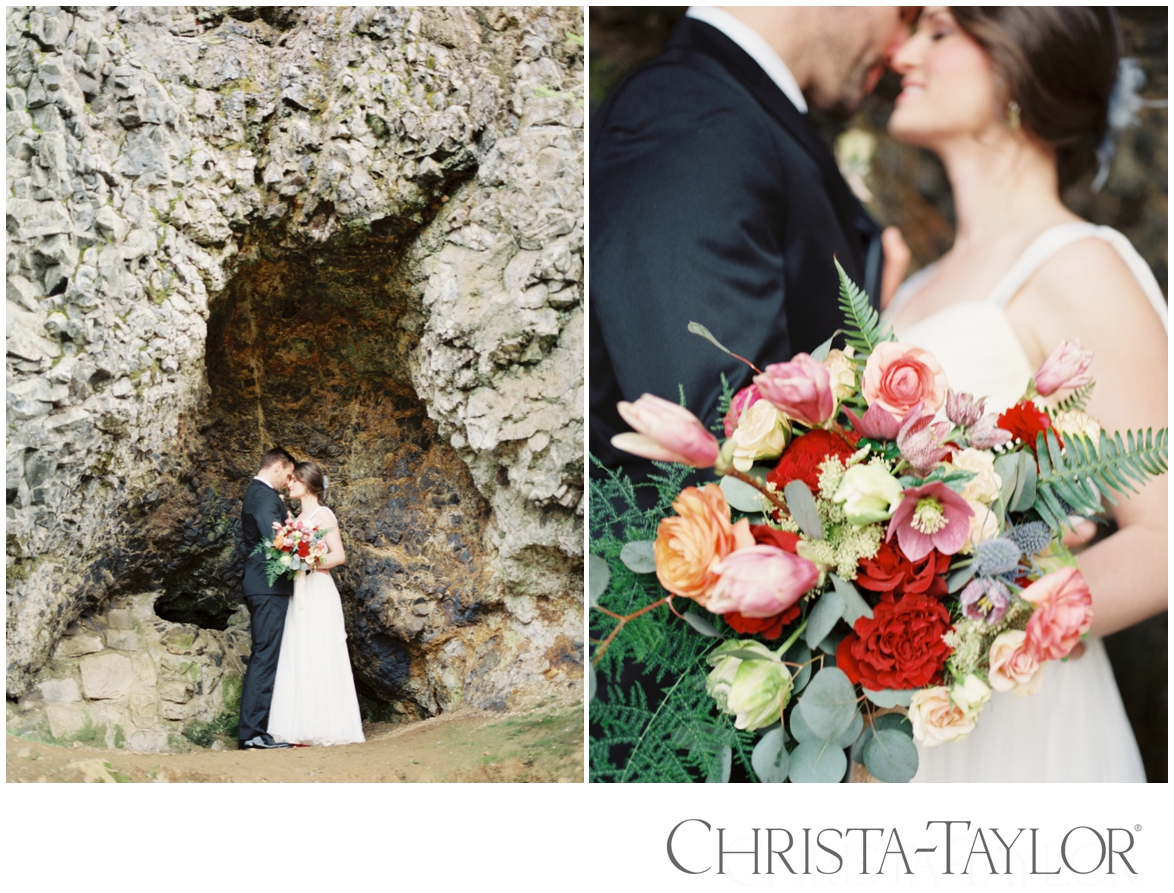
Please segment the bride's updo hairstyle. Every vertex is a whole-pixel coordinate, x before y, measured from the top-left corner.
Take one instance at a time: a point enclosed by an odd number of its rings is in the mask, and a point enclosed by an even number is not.
[[[1117,76],[1122,40],[1116,15],[1111,7],[1049,6],[998,6],[994,7],[949,7],[958,25],[987,52],[1006,92],[1006,101],[1017,103],[1022,127],[1052,147],[1056,154],[1061,188],[1071,184],[1094,167],[1098,147],[1108,131],[1108,106]]]
[[[314,462],[308,461],[295,463],[293,474],[296,479],[306,486],[307,490],[322,501],[328,486],[328,482],[323,472]]]

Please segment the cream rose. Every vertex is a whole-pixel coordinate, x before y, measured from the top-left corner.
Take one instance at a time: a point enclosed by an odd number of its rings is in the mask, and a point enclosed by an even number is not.
[[[856,373],[852,358],[855,350],[850,346],[846,346],[844,350],[834,349],[830,350],[822,363],[829,371],[833,395],[837,401],[841,401],[851,396],[855,392],[856,380]]]
[[[988,506],[992,504],[999,495],[1002,483],[1001,478],[994,469],[994,455],[990,452],[973,449],[963,449],[954,452],[951,464],[961,470],[973,473],[977,475],[964,485],[961,494],[968,501],[981,503]]]
[[[1043,682],[1042,664],[1032,656],[1026,647],[1026,633],[1021,630],[1011,630],[1002,633],[995,639],[990,648],[989,682],[992,690],[1023,696],[1033,694],[1039,690]]]
[[[765,400],[759,400],[744,411],[732,435],[733,445],[733,464],[736,469],[743,472],[748,471],[755,460],[779,457],[787,445],[791,432],[790,422],[785,415]]]
[[[969,528],[966,541],[959,551],[962,554],[972,554],[979,543],[998,537],[1001,532],[997,515],[987,505],[967,498],[966,502],[972,511],[969,521]]]
[[[914,737],[925,746],[932,746],[961,739],[973,731],[980,711],[990,696],[990,688],[975,676],[969,675],[962,683],[956,684],[950,689],[940,686],[914,692],[908,714],[913,727]]]

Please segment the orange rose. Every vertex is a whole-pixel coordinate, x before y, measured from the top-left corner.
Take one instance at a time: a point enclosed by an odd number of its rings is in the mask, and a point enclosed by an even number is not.
[[[678,516],[661,519],[654,549],[657,576],[663,586],[671,593],[695,600],[704,607],[708,600],[709,591],[719,578],[713,569],[730,553],[736,549],[753,546],[754,540],[746,518],[732,525],[728,503],[720,487],[714,484],[707,484],[703,488],[689,487],[682,491],[672,505]]]
[[[284,534],[280,533],[275,535],[273,547],[279,550],[283,548],[285,539]]]

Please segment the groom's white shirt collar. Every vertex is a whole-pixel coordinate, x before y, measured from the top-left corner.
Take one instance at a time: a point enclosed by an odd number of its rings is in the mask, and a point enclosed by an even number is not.
[[[269,482],[263,478],[259,476],[255,476],[254,479],[261,482],[270,488],[276,490],[276,488]]]
[[[765,39],[748,26],[723,9],[709,6],[689,6],[686,16],[709,24],[723,33],[750,55],[800,112],[806,114],[808,106],[796,80],[785,63]]]

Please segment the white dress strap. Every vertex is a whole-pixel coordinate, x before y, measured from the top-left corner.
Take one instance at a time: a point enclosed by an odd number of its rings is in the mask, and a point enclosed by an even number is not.
[[[1097,238],[1112,246],[1129,268],[1162,322],[1164,328],[1168,328],[1168,308],[1159,286],[1150,268],[1125,236],[1110,227],[1080,221],[1052,227],[1040,234],[1000,280],[988,297],[988,301],[1004,308],[1027,282],[1053,254],[1071,243],[1087,238]]]

